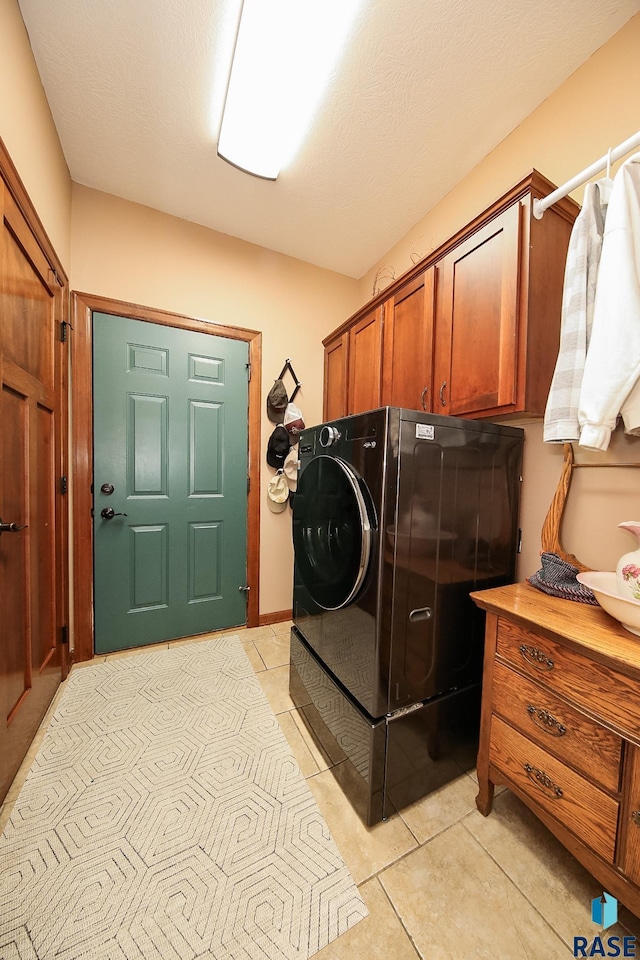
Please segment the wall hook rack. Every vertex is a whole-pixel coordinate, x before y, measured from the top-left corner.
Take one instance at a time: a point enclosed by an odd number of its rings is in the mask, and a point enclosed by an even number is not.
[[[287,359],[279,375],[278,379],[282,380],[287,371],[288,371],[294,381],[295,387],[292,394],[288,399],[289,403],[293,402],[302,385],[302,381],[299,381],[291,364],[290,358]]]

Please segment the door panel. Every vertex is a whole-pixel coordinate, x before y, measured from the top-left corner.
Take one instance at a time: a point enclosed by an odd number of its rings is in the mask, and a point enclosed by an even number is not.
[[[190,496],[214,497],[223,495],[222,468],[224,460],[224,451],[222,445],[224,433],[224,406],[219,403],[196,401],[189,401],[189,477],[190,481],[189,488]]]
[[[5,534],[0,541],[3,576],[3,595],[7,596],[6,589],[12,589],[14,602],[6,604],[6,617],[4,627],[10,642],[6,650],[5,699],[3,714],[7,721],[11,719],[21,700],[29,691],[31,666],[28,654],[27,640],[29,628],[29,613],[26,600],[29,594],[26,538],[23,532],[17,535]],[[27,489],[24,480],[28,458],[27,442],[28,434],[28,402],[26,397],[3,385],[2,407],[3,421],[3,467],[12,462],[14,470],[3,470],[3,518],[16,517],[22,524],[28,515]]]
[[[167,497],[168,491],[168,398],[134,395],[127,396],[127,422],[126,426],[127,448],[127,489],[131,497]]]
[[[39,535],[38,549],[31,553],[31,582],[36,585],[32,602],[32,627],[31,631],[32,661],[40,670],[52,652],[52,640],[55,641],[55,583],[51,571],[55,570],[55,553],[54,524],[47,525],[46,518],[55,516],[56,473],[55,468],[55,425],[52,411],[38,404],[33,411],[33,420],[30,431],[32,440],[30,454],[31,497],[36,509],[36,515],[44,520]]]
[[[63,346],[58,335],[62,289],[51,279],[51,270],[24,217],[0,180],[0,206],[2,225],[0,252],[0,517],[5,524],[16,524],[21,530],[0,533],[0,589],[3,601],[0,653],[0,800],[4,796],[34,736],[61,679],[62,669],[58,632],[63,623],[65,571],[61,547],[64,527],[58,483],[62,461],[61,447],[65,408],[61,364]]]
[[[349,350],[349,335],[347,331],[331,344],[326,345],[324,359],[324,383],[323,418],[325,422],[348,415],[348,397],[347,393]]]
[[[222,568],[221,546],[222,542],[222,525],[218,523],[198,523],[189,525],[188,580],[188,597],[191,602],[202,600],[215,600],[222,596],[221,576]]]
[[[518,274],[521,208],[516,204],[496,217],[444,257],[438,266],[440,280],[436,324],[438,336],[436,341],[434,387],[440,393],[434,407],[435,412],[460,416],[497,407],[508,407],[516,403],[516,374],[518,307]]]
[[[382,330],[382,308],[379,307],[362,319],[350,330],[349,341],[348,413],[352,414],[367,411],[379,407],[381,398]]]
[[[94,312],[94,472],[95,646],[98,653],[221,629],[247,622],[244,586],[246,582],[248,388],[246,366],[249,353],[245,342]],[[106,520],[100,515],[105,506],[120,514]],[[114,485],[111,495],[101,491],[105,482]]]
[[[432,267],[398,290],[394,297],[385,303],[383,362],[383,381],[382,404],[415,409],[432,410],[432,385],[434,298],[434,268]]]

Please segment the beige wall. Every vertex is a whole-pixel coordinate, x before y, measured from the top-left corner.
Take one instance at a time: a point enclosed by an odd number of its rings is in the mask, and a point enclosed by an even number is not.
[[[180,313],[218,323],[262,331],[263,356],[263,399],[289,357],[303,388],[296,399],[309,425],[322,420],[323,337],[358,307],[358,282],[147,208],[74,184],[72,208],[72,287],[77,290]],[[262,459],[260,613],[286,610],[291,607],[292,584],[292,553],[290,511],[272,515],[266,504],[266,483],[273,472]],[[263,451],[273,427],[263,409],[262,436]]]
[[[360,280],[361,303],[370,298],[376,271],[382,267],[381,275],[398,277],[413,265],[409,256],[415,251],[422,257],[444,241],[534,168],[557,184],[565,182],[640,129],[636,76],[640,43],[640,13],[595,54],[464,179]],[[615,529],[615,523],[640,514],[640,498],[634,498],[635,480],[630,470],[591,470],[588,475],[593,479],[587,489],[574,490],[563,531],[565,547],[591,566],[610,570],[616,557],[629,548],[629,535]],[[519,568],[520,577],[529,576],[539,565],[540,530],[562,466],[562,447],[542,443],[541,423],[524,424],[526,436],[522,506],[523,548]],[[611,497],[608,491],[615,475],[617,492],[629,491],[629,497]],[[593,534],[593,517],[598,519],[597,540]],[[581,202],[582,188],[571,195]]]
[[[71,180],[31,51],[29,41],[16,0],[0,0],[0,135],[14,163],[53,245],[66,270],[70,270],[70,248]]]

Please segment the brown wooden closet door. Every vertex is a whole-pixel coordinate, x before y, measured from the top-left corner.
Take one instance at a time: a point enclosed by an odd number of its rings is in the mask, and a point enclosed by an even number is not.
[[[0,646],[0,799],[5,795],[61,679],[61,656],[58,638],[64,594],[62,519],[58,493],[64,405],[60,366],[59,314],[62,293],[38,244],[4,183],[0,180],[0,210],[2,214],[2,234],[0,238],[0,516],[4,525],[13,524],[24,529],[0,532],[0,590],[2,598],[2,642]]]

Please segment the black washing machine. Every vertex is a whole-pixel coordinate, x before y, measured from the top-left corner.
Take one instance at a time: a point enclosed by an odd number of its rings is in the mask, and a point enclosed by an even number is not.
[[[306,429],[299,438],[300,469],[293,509],[293,530],[295,557],[290,689],[307,722],[320,737],[331,737],[344,760],[334,769],[365,823],[373,824],[473,766],[477,744],[485,615],[470,600],[469,592],[514,581],[523,435],[522,429],[387,407]]]

